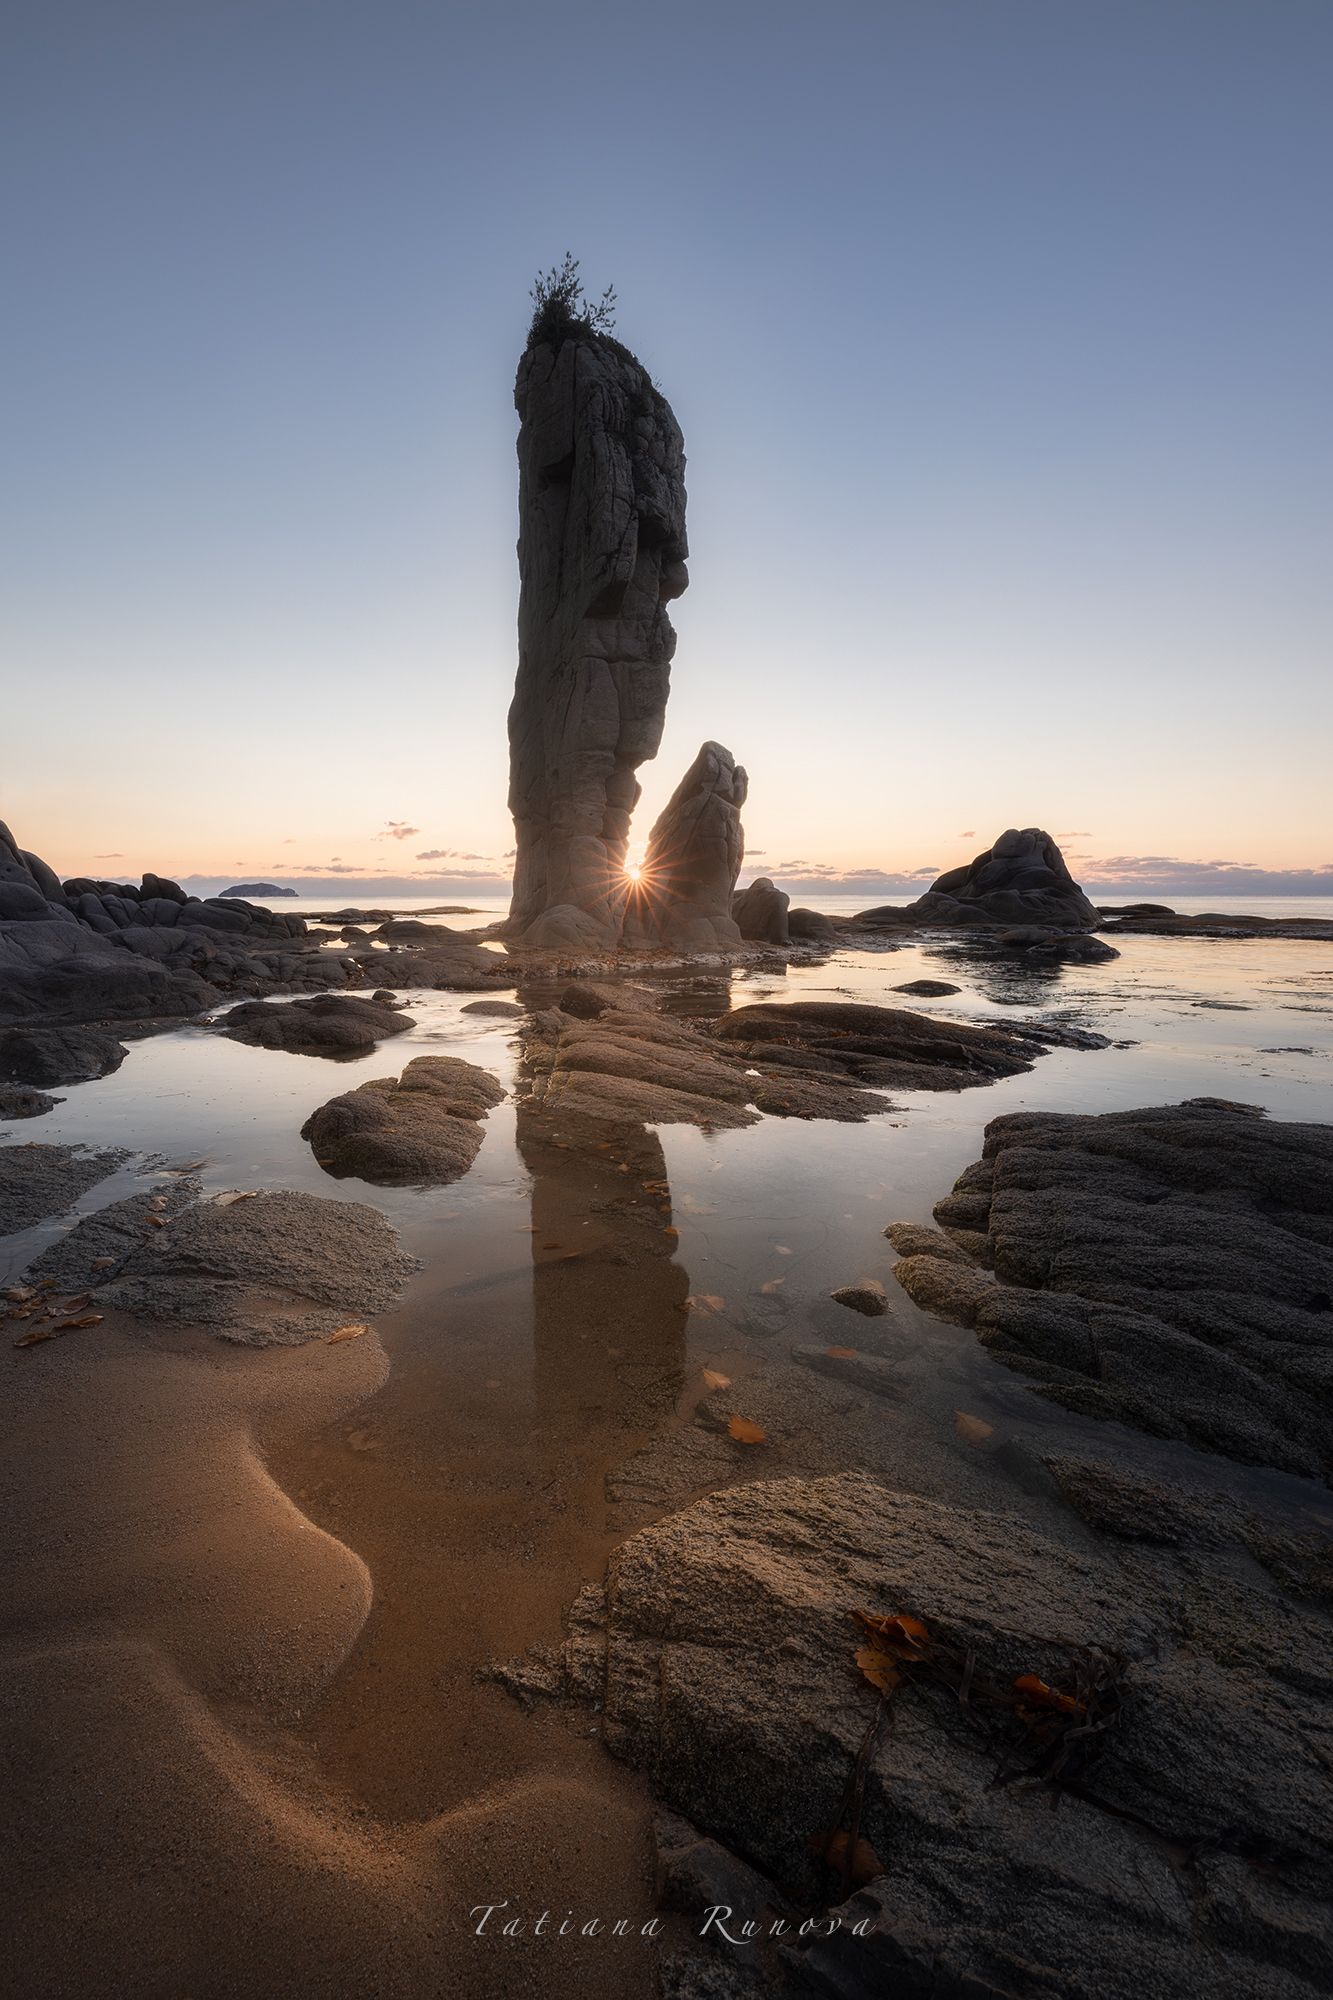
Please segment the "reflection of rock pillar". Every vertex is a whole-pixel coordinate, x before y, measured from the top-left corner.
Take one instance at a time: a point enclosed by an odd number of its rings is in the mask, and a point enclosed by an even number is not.
[[[635,769],[657,751],[663,728],[675,634],[665,607],[687,584],[683,439],[669,406],[636,359],[609,337],[573,329],[556,348],[542,341],[523,354],[514,393],[520,417],[519,666],[510,716],[510,807],[515,821],[516,861],[508,932],[530,944],[613,945],[619,936],[629,818],[640,794]]]
[[[559,1122],[541,1110],[519,1106],[517,1148],[532,1178],[534,1341],[534,1388],[537,1410],[615,1433],[628,1448],[625,1433],[648,1429],[669,1415],[680,1392],[685,1351],[687,1271],[675,1261],[676,1238],[665,1234],[671,1214],[662,1144],[642,1124],[607,1124],[599,1146],[558,1144]]]

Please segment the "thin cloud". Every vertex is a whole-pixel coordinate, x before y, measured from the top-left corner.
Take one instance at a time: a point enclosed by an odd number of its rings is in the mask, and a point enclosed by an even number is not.
[[[391,822],[386,823],[385,829],[375,837],[380,839],[389,838],[400,840],[419,834],[421,829],[406,822]]]

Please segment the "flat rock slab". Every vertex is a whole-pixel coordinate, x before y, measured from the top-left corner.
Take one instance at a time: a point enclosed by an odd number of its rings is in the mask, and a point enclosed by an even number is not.
[[[111,1173],[127,1156],[123,1150],[111,1149],[88,1153],[63,1145],[31,1144],[0,1147],[0,1237],[11,1235],[51,1217],[62,1215],[84,1192]]]
[[[384,1038],[399,1034],[414,1025],[412,1018],[381,999],[328,994],[321,994],[284,1003],[257,1001],[240,1004],[218,1020],[218,1029],[231,1039],[256,1047],[334,1058],[363,1053]]]
[[[978,1025],[944,1021],[907,1010],[844,1002],[762,1003],[734,1010],[715,1024],[714,1033],[722,1043],[739,1045],[759,1067],[783,1063],[810,1077],[868,1088],[959,1090],[1027,1071],[1047,1044],[1040,1026]]]
[[[1273,1121],[1254,1108],[1201,1098],[1176,1105],[1090,1116],[1019,1112],[987,1126],[984,1155],[934,1208],[953,1241],[936,1253],[917,1227],[895,1225],[891,1235],[906,1254],[894,1273],[918,1304],[976,1330],[995,1357],[1038,1379],[1040,1393],[1080,1414],[1104,1417],[1250,1463],[1327,1478],[1333,1473],[1329,1410],[1333,1394],[1333,1127]],[[981,1256],[958,1259],[959,1240]]]
[[[861,1832],[885,1870],[846,1906],[874,1924],[807,1992],[1033,1996],[1064,2000],[1173,2000],[1205,1990],[1223,2000],[1312,2000],[1333,1974],[1324,1900],[1330,1887],[1328,1619],[1292,1613],[1199,1555],[1186,1580],[1157,1552],[1077,1547],[1045,1538],[1021,1518],[941,1505],[850,1475],[760,1482],[713,1495],[632,1535],[612,1556],[604,1594],[590,1586],[571,1613],[565,1647],[520,1664],[511,1683],[528,1698],[543,1692],[600,1707],[607,1747],[648,1775],[663,1802],[805,1905],[819,1898],[809,1841],[837,1823],[878,1699],[857,1670],[855,1613],[913,1616],[996,1687],[1030,1673],[1059,1690],[1079,1647],[1117,1661],[1124,1706],[1075,1796],[997,1783],[997,1745],[951,1686],[903,1685],[865,1760]]]
[[[409,1063],[400,1076],[374,1079],[318,1108],[304,1124],[300,1135],[308,1140],[321,1167],[336,1177],[355,1177],[380,1185],[448,1184],[466,1174],[482,1143],[485,1113],[503,1100],[505,1091],[488,1072],[458,1058],[420,1057]]]
[[[105,1076],[118,1068],[128,1052],[115,1035],[94,1028],[72,1025],[0,1029],[0,1080],[39,1086],[66,1085]]]
[[[64,1289],[95,1286],[95,1302],[146,1320],[205,1326],[229,1340],[252,1346],[294,1345],[385,1311],[395,1302],[416,1262],[399,1251],[397,1233],[378,1211],[365,1205],[284,1190],[197,1200],[197,1186],[184,1182],[166,1194],[166,1208],[153,1210],[149,1193],[139,1194],[88,1217],[33,1264],[30,1278],[50,1277]]]

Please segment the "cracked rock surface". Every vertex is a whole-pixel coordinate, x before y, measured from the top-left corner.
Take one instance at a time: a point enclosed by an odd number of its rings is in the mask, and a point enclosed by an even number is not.
[[[917,1225],[893,1226],[889,1234],[905,1254],[894,1273],[918,1305],[975,1329],[992,1355],[1038,1381],[1040,1393],[1075,1413],[1112,1419],[1249,1463],[1327,1478],[1333,1470],[1333,1127],[1271,1120],[1252,1107],[1199,1098],[1176,1105],[1097,1115],[1016,1113],[988,1124],[982,1160],[969,1167],[933,1211],[945,1232],[936,1252]]]

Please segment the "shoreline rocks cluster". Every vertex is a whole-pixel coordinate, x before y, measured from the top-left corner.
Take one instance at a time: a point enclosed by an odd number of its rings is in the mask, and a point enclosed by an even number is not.
[[[915,1302],[939,1316],[974,1328],[992,1355],[1035,1380],[1039,1394],[1076,1413],[1110,1419],[1246,1462],[1333,1479],[1333,1127],[1271,1120],[1254,1107],[1198,1098],[1173,1106],[1087,1116],[1038,1112],[1010,1114],[987,1125],[984,1155],[934,1207],[941,1231],[892,1224],[889,1237],[903,1254],[894,1274]]]
[[[776,1116],[857,1122],[895,1108],[880,1092],[890,1089],[962,1090],[1025,1071],[1054,1043],[1103,1048],[1106,1038],[1039,1024],[976,1024],[949,1022],[901,1010],[838,1002],[768,1003],[733,1010],[710,1024],[661,1013],[649,993],[575,984],[565,990],[559,1005],[533,1014],[523,1040],[529,1099],[572,1128],[606,1120],[638,1119],[650,1123],[691,1122],[719,1130],[751,1124],[758,1111]]]

